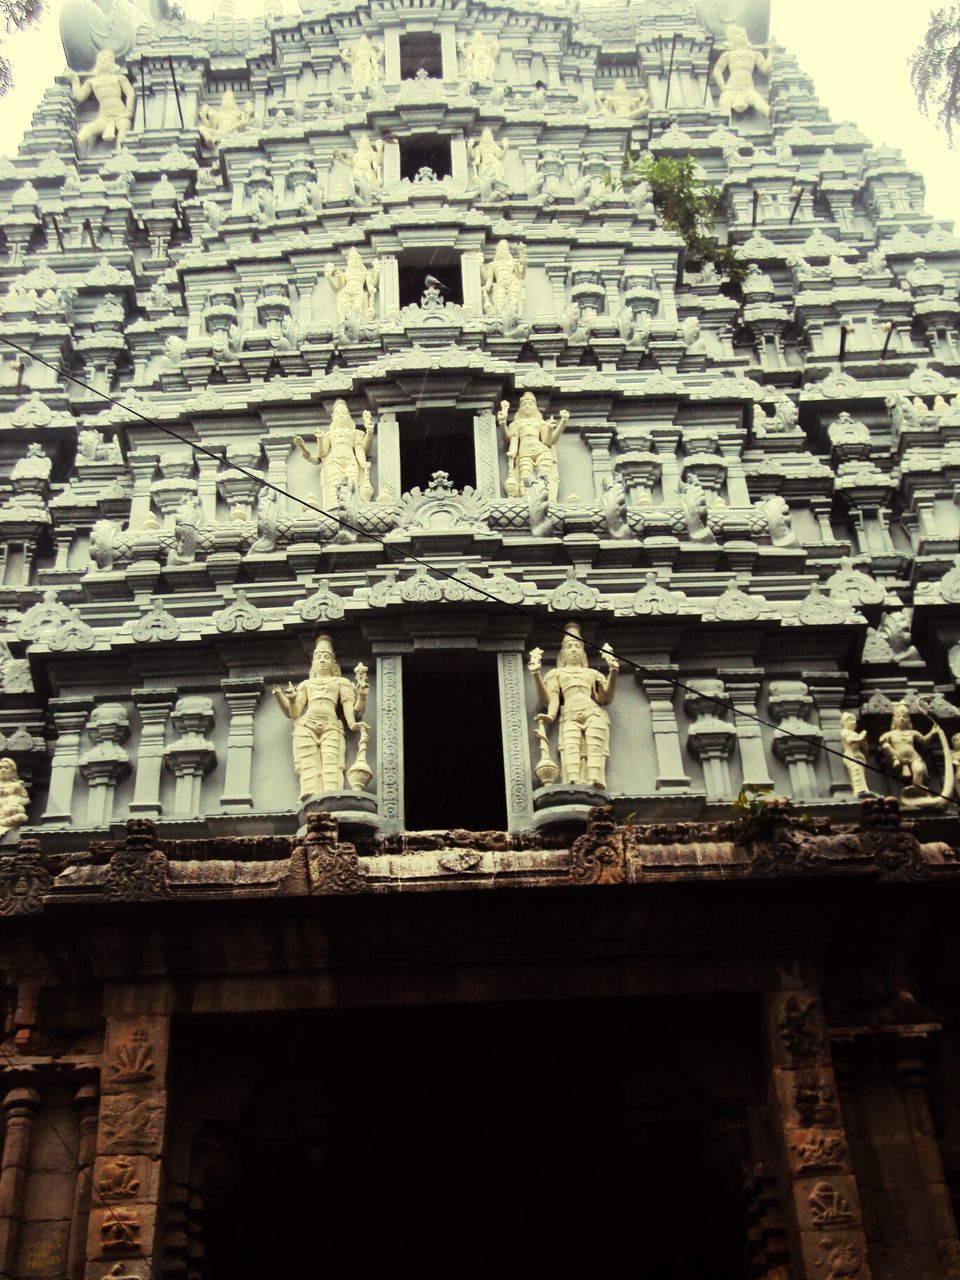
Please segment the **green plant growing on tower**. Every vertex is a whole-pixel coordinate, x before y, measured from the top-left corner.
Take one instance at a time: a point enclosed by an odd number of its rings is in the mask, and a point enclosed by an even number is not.
[[[608,173],[608,184],[615,189],[630,191],[644,183],[649,185],[652,201],[664,226],[678,232],[690,258],[710,263],[733,283],[740,283],[746,277],[747,265],[732,247],[723,244],[711,233],[719,213],[722,192],[714,185],[707,185],[697,175],[694,159],[690,155],[675,159],[666,156],[656,157],[648,152],[642,155],[628,151],[618,179]]]

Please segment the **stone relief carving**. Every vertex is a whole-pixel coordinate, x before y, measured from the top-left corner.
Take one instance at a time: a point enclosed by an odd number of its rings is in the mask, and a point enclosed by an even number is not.
[[[349,164],[351,172],[351,181],[354,194],[362,202],[367,203],[382,186],[382,164],[383,142],[379,139],[374,142],[367,133],[360,133],[354,150],[350,155],[336,150],[335,156]]]
[[[482,84],[491,82],[495,79],[497,59],[499,54],[499,43],[495,37],[486,37],[481,30],[474,30],[469,39],[461,41],[459,46],[464,58],[464,72],[466,80],[473,84]]]
[[[79,128],[77,135],[79,145],[100,137],[106,142],[116,141],[116,150],[120,150],[132,124],[135,101],[135,94],[130,82],[117,66],[113,50],[106,48],[97,53],[92,71],[82,85],[76,71],[69,71],[69,77],[74,100],[80,105],[93,95],[98,105],[98,113],[93,120]]]
[[[467,142],[474,175],[479,191],[481,199],[489,199],[495,190],[505,187],[504,159],[509,143],[498,144],[490,127],[484,127],[479,138]]]
[[[206,146],[216,148],[222,139],[231,134],[244,132],[252,117],[252,112],[249,108],[240,106],[232,89],[228,88],[223,91],[218,108],[206,103],[201,104],[198,112],[200,123],[197,131]]]
[[[522,243],[518,244],[515,256],[511,251],[508,241],[500,239],[489,264],[485,261],[482,251],[478,251],[477,256],[481,269],[484,314],[502,321],[517,320],[522,316],[525,293],[525,281],[527,266],[526,246]]]
[[[773,61],[773,55],[764,56],[753,47],[746,31],[742,26],[731,24],[726,26],[727,49],[722,53],[713,70],[713,79],[721,91],[719,104],[721,111],[742,114],[752,107],[765,117],[769,116],[770,106],[761,96],[755,87],[754,74],[768,75]]]
[[[116,1084],[139,1084],[153,1079],[155,1074],[155,1065],[153,1057],[153,1049],[143,1029],[138,1029],[117,1043],[113,1060],[109,1066],[112,1082]]]
[[[537,648],[530,652],[528,667],[544,712],[535,717],[542,758],[534,770],[542,782],[560,777],[564,784],[592,786],[603,790],[606,785],[606,763],[610,748],[610,717],[605,708],[613,701],[619,664],[610,646],[604,646],[602,653],[608,670],[606,676],[590,667],[577,623],[566,624],[556,668],[544,677],[542,673],[543,650]],[[560,766],[556,773],[549,754],[548,729],[558,721],[558,746]]]
[[[844,757],[843,761],[854,795],[858,797],[874,795],[866,780],[866,766],[867,732],[859,729],[855,712],[841,712],[841,745]]]
[[[136,1198],[140,1190],[140,1182],[135,1173],[135,1168],[131,1159],[122,1155],[103,1161],[96,1186],[99,1194],[105,1201]]]
[[[369,410],[363,410],[363,430],[358,429],[344,400],[338,398],[334,403],[329,426],[324,430],[318,429],[316,433],[317,448],[315,453],[309,450],[300,436],[294,437],[294,444],[307,460],[320,468],[321,505],[328,510],[336,510],[340,486],[345,483],[353,488],[361,502],[369,502],[375,493],[371,482],[369,457],[375,429],[373,417]]]
[[[379,84],[381,76],[381,66],[382,48],[371,41],[366,35],[362,34],[354,48],[342,50],[341,58],[350,71],[354,88],[362,91],[371,89]]]
[[[898,702],[894,708],[889,729],[880,736],[879,745],[884,759],[904,782],[899,799],[903,808],[943,808],[951,798],[955,782],[953,758],[944,731],[926,710],[923,701],[917,698],[917,707],[933,724],[925,734],[914,728],[910,708],[906,702]],[[934,740],[940,744],[944,762],[944,777],[942,793],[930,788],[928,767],[921,748]]]
[[[0,838],[28,821],[27,808],[29,804],[29,796],[23,783],[20,779],[15,761],[8,757],[0,759]]]
[[[893,662],[898,664],[921,665],[922,659],[917,648],[911,643],[912,609],[901,609],[884,614],[878,627],[868,629],[864,644],[863,655],[864,662],[873,663]]]
[[[497,420],[507,445],[507,474],[503,484],[506,497],[519,497],[536,475],[546,479],[548,502],[552,503],[557,500],[560,481],[556,445],[569,419],[569,413],[565,410],[560,411],[559,418],[544,419],[533,392],[526,392],[522,395],[514,418],[509,422],[509,401],[502,401]]]
[[[50,889],[53,878],[42,857],[39,841],[22,839],[16,851],[0,859],[0,916],[35,915],[43,910],[43,897]]]
[[[338,317],[341,325],[346,325],[356,316],[361,320],[372,321],[376,319],[376,297],[381,268],[380,259],[375,259],[370,268],[366,267],[359,251],[355,246],[347,250],[345,267],[338,269],[331,263],[325,265],[324,274],[337,296]]]
[[[342,676],[330,636],[320,635],[315,644],[309,677],[297,686],[289,684],[286,690],[274,688],[274,696],[284,714],[293,721],[293,751],[294,767],[300,781],[300,799],[343,790],[346,744],[343,722],[351,731],[359,733],[357,763],[365,763],[365,750],[369,727],[361,720],[369,687],[366,668],[358,663],[353,683]]]

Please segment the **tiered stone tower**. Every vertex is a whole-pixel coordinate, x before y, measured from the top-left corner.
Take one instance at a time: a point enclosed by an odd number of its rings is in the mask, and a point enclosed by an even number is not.
[[[241,22],[225,4],[210,22],[68,0],[62,22],[70,67],[45,94],[17,158],[0,161],[0,526],[3,532],[0,676],[0,963],[7,989],[0,1273],[9,1277],[221,1280],[321,1264],[330,1275],[511,1273],[616,1274],[627,1248],[659,1279],[957,1277],[960,1261],[952,1197],[960,1193],[956,799],[959,656],[960,240],[923,210],[923,181],[894,153],[830,118],[790,54],[768,44],[763,3],[528,4],[527,0],[342,0]],[[627,151],[693,160],[723,195],[717,233],[748,265],[742,286],[696,259],[658,214],[653,189],[618,183]],[[445,1222],[418,1223],[426,1184]]]

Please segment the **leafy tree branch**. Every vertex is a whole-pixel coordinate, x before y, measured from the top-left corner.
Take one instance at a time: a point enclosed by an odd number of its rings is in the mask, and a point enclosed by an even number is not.
[[[909,63],[911,83],[921,111],[928,116],[933,112],[939,125],[945,130],[949,145],[954,146],[954,128],[960,121],[960,3],[940,6],[931,12],[923,42],[912,55]]]

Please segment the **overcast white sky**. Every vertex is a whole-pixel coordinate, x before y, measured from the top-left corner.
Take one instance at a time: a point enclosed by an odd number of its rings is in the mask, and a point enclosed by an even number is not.
[[[909,85],[907,58],[923,36],[930,5],[926,0],[772,0],[772,36],[798,56],[802,68],[813,77],[820,99],[836,121],[850,120],[872,140],[902,149],[909,164],[923,174],[926,181],[928,211],[936,218],[960,223],[960,144],[951,152],[939,130],[918,113]],[[13,153],[47,84],[64,63],[57,30],[58,0],[50,0],[49,11],[38,29],[12,36],[6,44],[17,83],[2,104],[3,132],[0,153]],[[212,12],[212,0],[182,0],[188,15],[203,19]],[[238,15],[247,16],[262,11],[262,0],[237,0]],[[296,0],[284,0],[285,11],[296,11]]]

